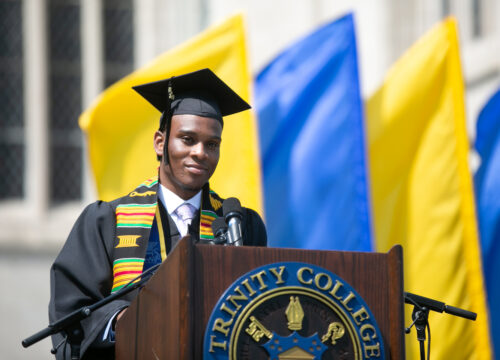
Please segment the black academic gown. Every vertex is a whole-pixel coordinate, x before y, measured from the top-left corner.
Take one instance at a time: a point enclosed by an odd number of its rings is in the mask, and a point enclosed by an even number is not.
[[[76,222],[66,242],[51,269],[51,297],[49,305],[49,318],[51,323],[77,309],[83,306],[90,305],[110,295],[113,284],[113,263],[117,258],[129,256],[120,252],[128,249],[117,249],[117,206],[131,200],[129,196],[146,191],[141,186],[127,196],[111,202],[98,201],[88,206],[82,213]],[[137,291],[133,291],[122,298],[114,301],[97,310],[88,318],[82,321],[84,336],[80,354],[83,359],[114,359],[114,343],[100,340],[104,329],[113,315],[130,304],[131,300],[137,295]],[[243,208],[244,217],[242,223],[244,245],[255,246],[267,246],[267,237],[265,227],[259,215],[251,209]],[[164,230],[167,251],[173,248],[181,237],[172,219],[163,208],[160,213]],[[214,193],[209,191],[207,183],[202,194],[202,208],[209,208],[216,216],[221,216],[221,199]],[[193,221],[194,226],[190,227],[190,233],[195,242],[199,240],[199,213]],[[61,346],[56,356],[57,359],[70,359],[69,343]],[[142,246],[133,249],[136,256],[145,256],[147,241]],[[146,188],[151,197],[156,202],[157,185]],[[64,339],[60,333],[52,337],[54,347]],[[144,233],[149,234],[149,230]]]

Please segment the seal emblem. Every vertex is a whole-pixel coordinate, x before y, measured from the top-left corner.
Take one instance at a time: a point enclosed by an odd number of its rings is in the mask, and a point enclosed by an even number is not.
[[[288,262],[264,265],[242,276],[231,285],[221,297],[215,307],[207,325],[204,341],[204,359],[384,359],[385,355],[382,337],[373,315],[364,301],[349,284],[336,275],[320,267],[305,263]]]

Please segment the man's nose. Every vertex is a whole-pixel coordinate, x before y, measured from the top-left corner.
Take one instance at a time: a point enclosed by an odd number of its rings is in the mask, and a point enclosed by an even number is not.
[[[198,158],[202,158],[206,156],[207,154],[206,149],[203,143],[201,142],[199,142],[192,147],[191,151],[192,155],[198,157]]]

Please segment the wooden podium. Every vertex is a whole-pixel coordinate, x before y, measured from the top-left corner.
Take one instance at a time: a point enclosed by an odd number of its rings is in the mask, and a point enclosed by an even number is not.
[[[202,359],[204,332],[214,307],[223,293],[236,279],[257,267],[276,262],[301,262],[319,266],[337,275],[350,284],[365,301],[373,314],[382,334],[387,359],[404,359],[404,311],[402,260],[402,247],[396,246],[388,253],[369,253],[303,250],[276,248],[244,247],[233,247],[193,244],[189,238],[183,238],[148,283],[141,291],[117,325],[116,339],[116,359]]]

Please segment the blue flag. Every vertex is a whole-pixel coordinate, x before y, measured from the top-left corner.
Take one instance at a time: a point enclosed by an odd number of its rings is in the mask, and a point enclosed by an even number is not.
[[[261,147],[266,221],[270,246],[322,249],[368,251],[372,249],[363,113],[360,92],[353,16],[349,14],[320,28],[282,52],[257,76],[255,90]]]
[[[481,164],[475,176],[475,185],[477,206],[484,272],[491,319],[492,338],[496,353],[500,353],[500,287],[497,282],[500,277],[500,89],[488,102],[482,110],[477,121],[477,132],[475,146],[477,151],[481,158]]]

